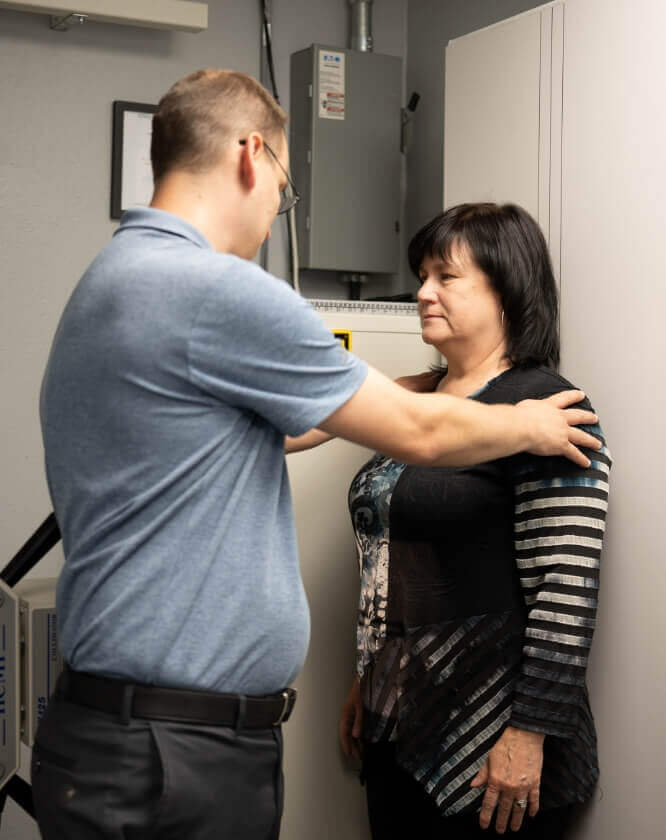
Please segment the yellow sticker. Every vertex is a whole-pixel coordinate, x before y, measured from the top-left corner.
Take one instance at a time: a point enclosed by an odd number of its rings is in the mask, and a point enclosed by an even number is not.
[[[352,348],[352,334],[350,330],[343,330],[335,329],[331,332],[333,332],[335,338],[338,339],[346,350],[351,352]]]

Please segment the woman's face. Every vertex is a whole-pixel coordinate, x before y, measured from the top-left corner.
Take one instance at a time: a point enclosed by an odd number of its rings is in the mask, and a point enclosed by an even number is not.
[[[421,285],[417,295],[423,342],[436,346],[446,357],[455,354],[456,350],[463,353],[495,348],[504,338],[501,303],[498,294],[492,287],[488,278],[477,266],[463,247],[453,246],[450,263],[438,256],[426,256],[421,265],[419,275]]]

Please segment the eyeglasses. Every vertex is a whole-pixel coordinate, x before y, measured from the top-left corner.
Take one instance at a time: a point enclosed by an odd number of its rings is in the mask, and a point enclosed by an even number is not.
[[[288,186],[284,189],[280,191],[280,202],[277,213],[279,215],[286,213],[297,204],[301,197],[296,188],[288,172],[281,163],[276,154],[267,142],[264,140],[264,146],[266,150],[277,164],[287,178]],[[247,141],[243,139],[238,142],[244,146]]]

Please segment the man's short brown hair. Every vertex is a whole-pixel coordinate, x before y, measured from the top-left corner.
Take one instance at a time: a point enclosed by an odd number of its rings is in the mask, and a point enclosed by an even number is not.
[[[273,143],[284,130],[287,115],[265,88],[252,77],[236,71],[208,69],[194,72],[175,83],[159,102],[152,124],[151,161],[155,183],[170,170],[182,169],[192,172],[204,172],[216,164],[225,144],[236,139],[243,139],[252,131],[257,131]]]

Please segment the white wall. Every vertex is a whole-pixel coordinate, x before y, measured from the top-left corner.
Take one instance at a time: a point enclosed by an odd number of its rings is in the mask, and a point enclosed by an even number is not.
[[[0,11],[0,392],[2,399],[0,422],[0,562],[3,566],[51,510],[44,479],[37,407],[39,387],[52,336],[64,305],[83,270],[112,234],[118,222],[109,219],[112,100],[155,102],[176,79],[200,67],[228,67],[260,76],[260,14],[257,0],[210,0],[208,31],[199,34],[173,33],[114,25],[90,23],[61,34],[49,30],[47,15]],[[278,82],[284,105],[288,108],[288,55],[316,41],[347,45],[348,0],[273,0],[273,24]],[[404,56],[406,0],[377,0],[375,7],[375,50]],[[15,840],[30,837],[28,823],[18,819],[14,803],[8,803],[0,837]],[[345,296],[343,287],[325,278],[305,279],[304,291],[311,296]],[[285,277],[285,244],[280,230],[270,243],[269,268]],[[38,569],[42,576],[55,573],[61,564],[59,547]],[[391,290],[392,278],[384,278],[374,288]]]

